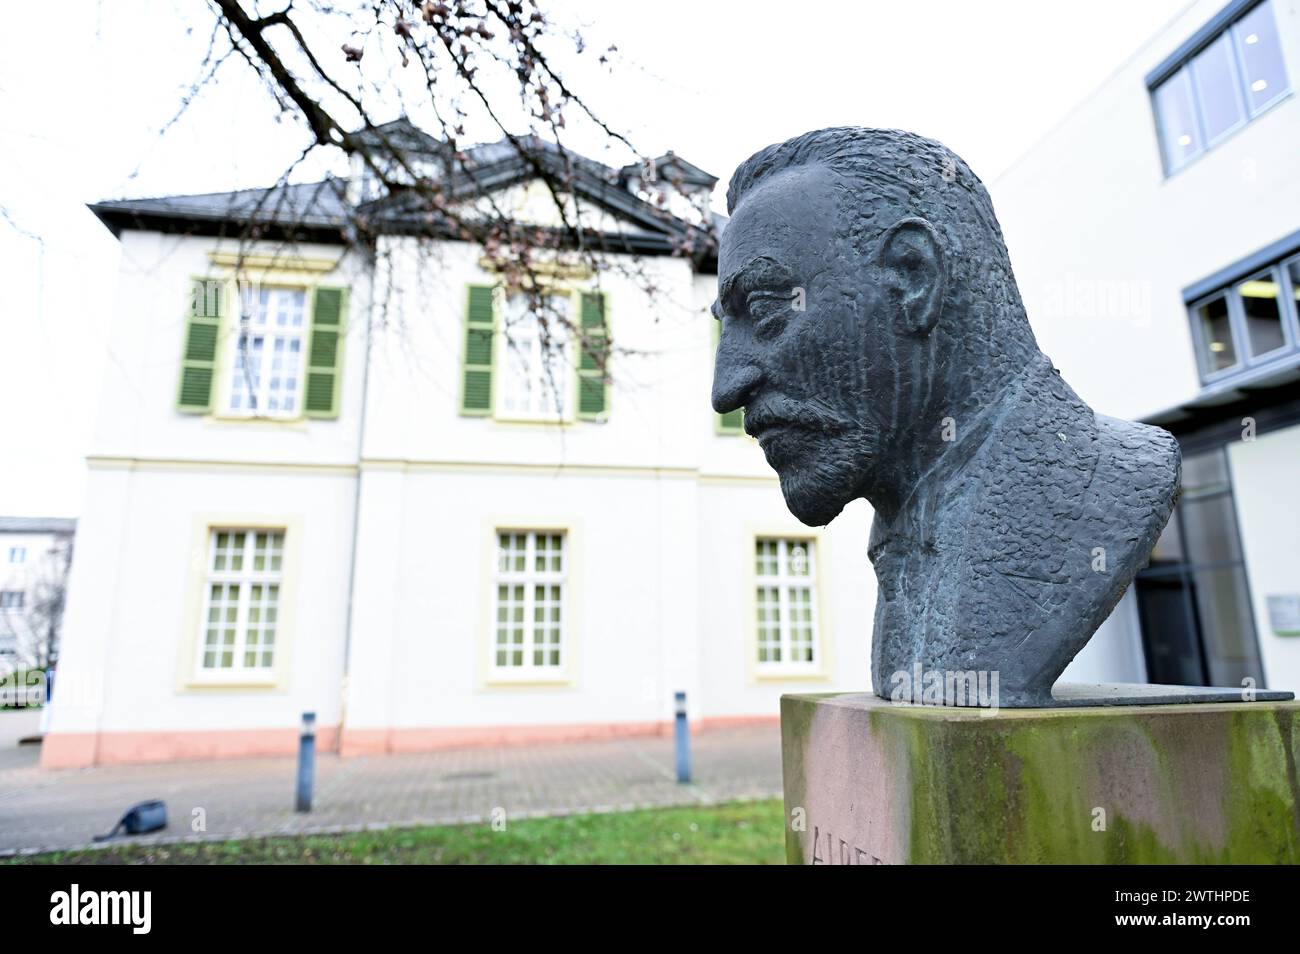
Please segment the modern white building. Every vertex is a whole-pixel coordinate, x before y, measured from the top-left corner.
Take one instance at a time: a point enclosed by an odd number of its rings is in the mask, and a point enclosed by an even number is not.
[[[69,565],[76,526],[76,520],[64,518],[0,517],[0,675],[8,674],[18,667],[44,667],[56,653]]]
[[[696,725],[776,718],[782,692],[866,686],[875,581],[865,553],[870,510],[858,505],[827,531],[809,531],[790,516],[757,443],[710,411],[716,265],[711,254],[675,255],[692,219],[702,222],[715,179],[669,153],[658,165],[687,195],[667,216],[656,209],[653,183],[587,162],[574,185],[610,240],[606,269],[554,268],[547,300],[581,328],[606,326],[615,346],[606,378],[551,325],[549,334],[485,261],[481,246],[450,239],[421,244],[397,225],[374,241],[373,258],[345,242],[347,204],[376,197],[364,179],[242,193],[100,203],[92,208],[122,243],[110,362],[103,385],[51,721],[41,757],[44,766],[293,752],[303,711],[316,712],[322,747],[348,755],[480,743],[659,732],[671,725],[674,692],[684,690]],[[489,145],[475,158],[498,203],[543,222],[550,199],[514,150]],[[402,121],[384,129],[418,154],[424,135]],[[263,222],[259,242],[240,239],[255,214]]]
[[[1075,678],[1232,685],[1250,677],[1263,687],[1300,690],[1300,327],[1300,100],[1300,5],[1294,0],[1205,0],[1191,5],[990,187],[1039,344],[1083,398],[1103,413],[1159,424],[1175,433],[1183,450],[1183,494],[1170,525],[1129,594],[1072,668]]]

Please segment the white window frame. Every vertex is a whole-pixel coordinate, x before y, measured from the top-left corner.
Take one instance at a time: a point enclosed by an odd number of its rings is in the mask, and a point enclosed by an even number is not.
[[[290,283],[240,283],[235,298],[237,305],[227,339],[222,388],[221,412],[224,416],[292,420],[303,417],[312,323],[313,290],[308,286]],[[287,344],[295,338],[299,340],[299,356],[295,387],[279,391],[281,395],[292,393],[294,408],[269,409],[275,339],[283,339]],[[247,393],[235,383],[239,373],[240,343],[245,333],[263,336],[263,346],[258,365],[259,377],[255,391],[258,407],[233,407],[235,396]],[[253,314],[249,296],[258,297],[264,290],[272,296],[286,293],[302,295],[302,322],[298,325],[288,325],[282,329],[273,322],[272,297],[264,313],[258,310],[258,322],[245,324],[245,313]]]
[[[14,546],[9,548],[8,561],[11,564],[22,564],[26,562],[27,556],[27,548],[24,546]]]
[[[502,527],[495,530],[494,541],[489,648],[489,670],[491,681],[553,681],[564,678],[568,671],[568,621],[569,613],[567,576],[571,558],[569,533],[564,528],[544,528]],[[500,628],[501,586],[522,586],[522,615],[523,637],[522,664],[499,664],[498,659]],[[535,589],[539,586],[559,586],[558,644],[539,641],[535,612],[537,607]],[[558,537],[560,541],[560,571],[536,570],[537,537]],[[506,552],[501,545],[502,536],[524,536],[524,570],[518,571],[504,567]],[[559,650],[558,662],[536,664],[534,653],[540,649],[549,658],[550,651]],[[514,652],[506,643],[506,654]]]
[[[817,547],[815,538],[765,534],[754,537],[750,553],[754,568],[753,600],[755,609],[752,624],[754,628],[753,661],[756,673],[763,676],[777,674],[803,675],[821,673],[821,660]],[[781,658],[776,661],[759,659],[760,650],[764,646],[759,617],[759,589],[777,589],[778,629],[778,642]],[[791,592],[793,588],[807,589],[808,596],[811,660],[793,660],[794,643],[791,614]],[[760,573],[758,563],[759,545],[770,542],[777,543],[777,572],[773,574]],[[805,549],[808,574],[788,573],[790,546],[801,546]]]
[[[244,678],[262,682],[277,675],[283,644],[286,582],[285,577],[288,529],[281,527],[211,526],[207,535],[207,559],[203,576],[202,609],[198,628],[194,675],[199,682],[227,682]],[[231,667],[205,666],[210,611],[213,607],[212,588],[214,584],[238,586],[238,601],[236,605],[235,634]],[[244,666],[243,661],[248,645],[251,592],[254,585],[279,587],[275,604],[274,638],[269,665]],[[243,535],[242,565],[239,570],[215,568],[218,534]],[[280,568],[272,570],[270,557],[275,551],[269,538],[266,565],[262,572],[253,568],[257,534],[280,536]],[[267,622],[264,614],[259,622],[264,636]],[[266,650],[263,643],[255,651],[260,658]],[[220,656],[224,651],[218,643],[215,653]]]
[[[500,318],[496,344],[498,357],[493,380],[495,417],[504,420],[537,421],[574,421],[576,412],[575,364],[573,358],[573,334],[550,315],[551,376],[544,373],[540,319],[535,312],[513,311],[515,302],[528,301],[525,292],[502,291],[498,304]],[[509,407],[512,385],[519,377],[516,364],[523,360],[530,386],[537,389],[530,406],[522,409]],[[544,292],[544,298],[563,300],[565,312],[563,317],[572,325],[575,321],[575,296],[571,290],[558,288]],[[552,405],[558,399],[559,407]]]
[[[0,612],[11,613],[22,613],[26,608],[26,594],[24,590],[17,589],[13,590],[0,590]],[[9,605],[4,602],[4,598],[12,595],[16,595],[18,600],[16,605]]]

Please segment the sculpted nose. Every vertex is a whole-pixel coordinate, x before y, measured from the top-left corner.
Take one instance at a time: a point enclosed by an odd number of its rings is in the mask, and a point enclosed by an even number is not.
[[[725,327],[716,352],[714,378],[711,399],[715,413],[725,414],[740,408],[749,402],[751,394],[762,381],[762,372],[734,344],[734,335],[728,335]]]

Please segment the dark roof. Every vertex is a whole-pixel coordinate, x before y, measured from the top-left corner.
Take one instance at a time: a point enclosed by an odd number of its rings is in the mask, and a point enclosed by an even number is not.
[[[710,267],[716,255],[711,243],[700,240],[700,229],[641,199],[626,189],[626,173],[533,136],[468,147],[448,178],[450,195],[465,197],[506,187],[536,176],[539,166],[553,178],[572,182],[573,191],[631,225],[631,231],[604,237],[607,249],[643,254],[671,254],[688,244],[696,249],[696,266]],[[258,236],[341,243],[347,241],[352,222],[346,179],[331,178],[320,182],[207,194],[107,201],[88,206],[117,237],[128,228],[195,234],[243,236],[255,222]],[[428,232],[431,227],[418,194],[398,191],[361,205],[356,209],[375,232]],[[448,157],[447,146],[404,118],[353,134],[365,142],[392,145],[414,158]],[[674,181],[714,184],[716,179],[670,153],[656,160]]]
[[[0,516],[0,533],[40,533],[71,534],[75,532],[77,520],[73,518],[35,517],[10,517]]]
[[[711,189],[718,183],[718,178],[670,151],[652,161],[657,179],[689,186],[697,186]],[[622,174],[629,177],[640,176],[645,168],[640,164],[634,163],[622,167]]]
[[[1242,439],[1244,418],[1253,418],[1256,435],[1300,423],[1300,362],[1293,358],[1275,365],[1260,369],[1241,378],[1206,389],[1189,401],[1142,418],[1142,422],[1163,427],[1178,439],[1185,456]]]
[[[430,154],[442,151],[447,144],[428,134],[404,116],[396,120],[374,127],[366,128],[353,133],[354,138],[369,146],[390,147],[406,152],[417,154]]]
[[[348,223],[347,180],[330,178],[316,183],[283,185],[227,192],[107,201],[92,204],[88,207],[117,237],[126,228],[175,231],[177,222],[200,226],[196,231],[205,232],[204,225],[227,226],[231,234],[238,234],[239,228],[251,220],[295,229],[305,233],[326,233],[338,240]]]
[[[450,177],[449,195],[456,198],[467,198],[480,193],[494,191],[535,177],[540,167],[553,179],[572,183],[573,190],[587,200],[619,217],[633,226],[632,232],[607,237],[609,246],[623,245],[628,251],[669,253],[693,231],[690,224],[632,194],[624,185],[617,170],[573,153],[566,153],[547,141],[529,136],[520,138],[518,147],[508,140],[467,149],[462,169]],[[414,230],[425,228],[427,221],[423,202],[417,194],[398,192],[381,197],[363,208],[369,217],[398,230],[404,225]]]

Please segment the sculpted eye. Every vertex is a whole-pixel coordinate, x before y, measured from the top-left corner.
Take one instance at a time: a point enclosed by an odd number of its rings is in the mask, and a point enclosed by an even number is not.
[[[774,292],[752,292],[746,299],[746,306],[750,316],[756,324],[756,331],[760,334],[770,334],[779,331],[789,317],[793,296]]]

